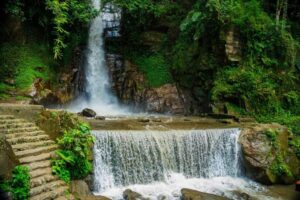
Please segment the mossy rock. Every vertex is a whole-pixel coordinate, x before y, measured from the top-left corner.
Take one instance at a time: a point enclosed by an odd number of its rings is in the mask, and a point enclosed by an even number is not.
[[[299,160],[289,144],[289,140],[291,135],[287,128],[278,124],[259,124],[252,127],[244,128],[242,131],[239,139],[242,147],[243,154],[246,171],[247,176],[261,183],[266,184],[290,184],[300,175],[299,170],[300,160]]]

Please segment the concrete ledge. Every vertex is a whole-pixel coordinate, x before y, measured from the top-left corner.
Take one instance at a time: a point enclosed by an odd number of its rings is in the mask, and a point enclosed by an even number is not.
[[[0,103],[0,115],[13,115],[16,117],[25,119],[29,121],[35,121],[38,115],[44,108],[42,105],[30,105],[16,104]]]

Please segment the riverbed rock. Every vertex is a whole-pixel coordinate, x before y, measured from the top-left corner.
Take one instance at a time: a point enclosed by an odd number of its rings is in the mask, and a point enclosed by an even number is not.
[[[230,200],[227,198],[223,197],[212,194],[202,192],[195,190],[185,188],[181,190],[182,198],[182,200]]]
[[[91,109],[87,108],[86,108],[82,110],[82,115],[86,117],[95,117],[97,115],[95,111]]]
[[[126,189],[123,193],[123,198],[126,200],[149,200],[148,198],[144,198],[141,194],[136,192],[129,189]]]
[[[289,145],[289,141],[292,136],[286,127],[282,126],[278,124],[258,124],[253,126],[242,129],[239,140],[242,149],[246,172],[247,176],[254,180],[264,184],[273,184],[277,183],[286,184],[292,184],[296,177],[300,175],[300,162],[295,153]]]

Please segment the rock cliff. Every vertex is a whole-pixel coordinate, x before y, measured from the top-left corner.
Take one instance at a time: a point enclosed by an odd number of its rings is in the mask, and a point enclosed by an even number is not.
[[[157,88],[151,88],[147,86],[146,80],[144,75],[140,72],[139,73],[138,67],[127,60],[123,60],[123,56],[112,54],[107,54],[106,58],[112,84],[112,90],[120,100],[124,104],[132,106],[134,109],[149,112],[161,113],[180,114],[187,114],[195,111],[197,107],[193,99],[189,93],[179,88],[174,84],[166,84],[161,86]]]

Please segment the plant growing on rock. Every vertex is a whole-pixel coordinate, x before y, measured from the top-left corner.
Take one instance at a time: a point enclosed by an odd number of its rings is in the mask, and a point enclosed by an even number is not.
[[[27,166],[21,166],[21,165],[15,167],[12,172],[12,179],[0,185],[1,189],[5,191],[13,193],[12,194],[13,200],[25,200],[29,199],[30,184],[30,180],[29,169]]]
[[[87,176],[92,170],[92,164],[88,157],[91,155],[91,146],[93,143],[94,139],[90,132],[90,129],[88,125],[83,123],[78,123],[77,128],[66,131],[62,137],[58,141],[60,149],[56,151],[57,157],[53,160],[52,164],[52,168],[53,172],[59,176],[63,180],[66,182],[70,182],[71,179],[81,179]]]

